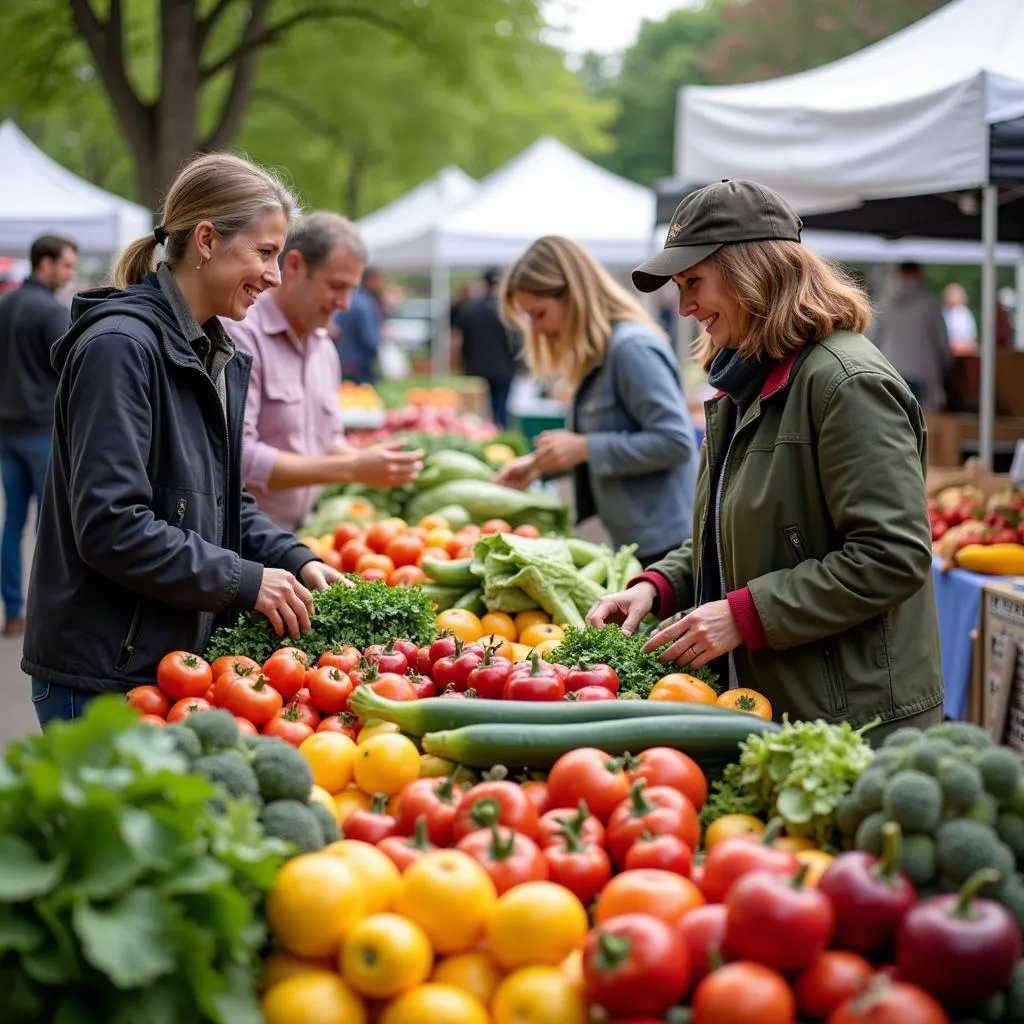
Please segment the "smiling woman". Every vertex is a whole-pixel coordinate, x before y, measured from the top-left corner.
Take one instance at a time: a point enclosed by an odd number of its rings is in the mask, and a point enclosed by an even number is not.
[[[169,189],[160,226],[127,247],[114,269],[114,288],[83,292],[74,300],[71,328],[51,352],[59,374],[52,459],[39,517],[37,548],[30,586],[22,668],[32,677],[33,702],[41,725],[56,717],[76,717],[91,696],[153,681],[159,660],[170,651],[202,652],[218,616],[252,608],[264,613],[280,635],[308,630],[312,597],[307,587],[322,589],[341,576],[259,511],[241,484],[242,425],[250,359],[235,350],[217,317],[241,320],[260,293],[279,284],[278,259],[296,203],[286,188],[268,172],[236,156],[210,153],[185,166]],[[153,268],[160,245],[166,259]]]

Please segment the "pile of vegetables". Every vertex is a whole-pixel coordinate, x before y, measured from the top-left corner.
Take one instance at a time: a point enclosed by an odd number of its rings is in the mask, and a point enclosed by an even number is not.
[[[928,502],[934,550],[948,566],[956,565],[974,572],[998,575],[1024,575],[1024,490],[1011,486],[986,498],[984,491],[973,485],[946,487]]]

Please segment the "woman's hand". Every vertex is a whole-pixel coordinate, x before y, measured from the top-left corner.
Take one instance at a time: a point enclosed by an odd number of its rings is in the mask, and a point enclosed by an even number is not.
[[[354,587],[354,583],[338,570],[320,561],[309,561],[299,569],[299,577],[308,588],[321,591],[326,590],[332,583],[340,583],[349,588]]]
[[[277,636],[283,636],[286,630],[295,641],[310,628],[310,614],[313,608],[313,600],[310,591],[288,570],[277,568],[264,568],[255,608],[268,618]]]
[[[604,597],[595,604],[586,617],[587,624],[598,629],[608,624],[620,624],[624,633],[631,634],[653,607],[657,596],[657,588],[647,580],[643,580],[627,590]]]
[[[535,439],[536,448],[535,461],[540,473],[549,475],[565,472],[588,461],[587,436],[563,429],[557,429],[543,432]]]
[[[658,659],[667,664],[678,662],[690,668],[699,668],[740,645],[743,640],[727,600],[718,600],[699,606],[681,619],[652,635],[643,648],[645,652],[650,652],[670,642],[675,641]]]
[[[522,490],[534,483],[541,475],[535,466],[535,456],[531,454],[514,459],[505,464],[495,475],[494,482],[503,486]]]

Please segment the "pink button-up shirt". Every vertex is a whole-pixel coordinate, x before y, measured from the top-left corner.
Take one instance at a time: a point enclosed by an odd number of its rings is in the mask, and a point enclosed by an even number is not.
[[[249,310],[244,321],[223,321],[237,347],[254,359],[246,403],[242,465],[245,483],[263,512],[284,529],[295,530],[312,509],[321,488],[315,487],[268,490],[267,486],[277,454],[282,451],[319,457],[344,441],[338,397],[341,373],[338,351],[325,329],[316,329],[303,338],[297,337],[279,308],[272,292],[264,292]]]

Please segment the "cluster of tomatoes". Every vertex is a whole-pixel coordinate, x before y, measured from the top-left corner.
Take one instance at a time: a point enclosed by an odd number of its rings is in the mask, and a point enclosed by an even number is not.
[[[335,530],[332,546],[322,545],[319,550],[324,561],[343,572],[360,574],[366,580],[387,582],[390,586],[411,586],[426,582],[427,578],[421,567],[424,560],[443,561],[472,557],[475,542],[484,534],[510,533],[529,538],[538,538],[541,532],[530,524],[514,528],[502,519],[492,519],[480,525],[471,524],[454,531],[443,516],[429,514],[415,526],[398,517],[390,517],[377,521],[365,529],[352,522],[341,523]]]

